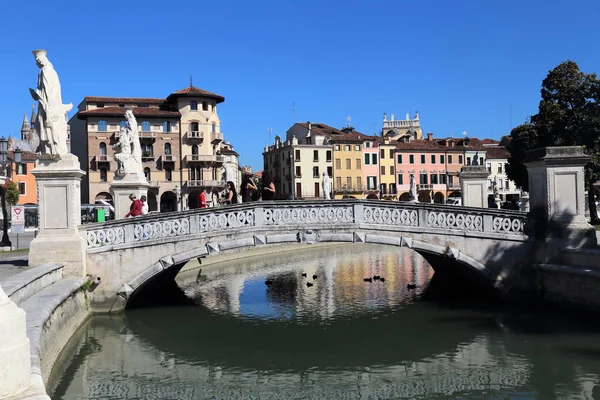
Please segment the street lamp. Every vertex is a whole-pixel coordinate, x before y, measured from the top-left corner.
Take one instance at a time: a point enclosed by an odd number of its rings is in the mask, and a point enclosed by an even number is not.
[[[0,243],[0,247],[11,247],[12,244],[9,239],[8,234],[8,218],[6,206],[6,184],[8,181],[9,164],[10,162],[8,158],[8,141],[4,137],[0,137],[0,166],[2,169],[2,173],[5,178],[4,184],[0,188],[1,204],[2,208],[3,222],[3,232],[2,239]]]

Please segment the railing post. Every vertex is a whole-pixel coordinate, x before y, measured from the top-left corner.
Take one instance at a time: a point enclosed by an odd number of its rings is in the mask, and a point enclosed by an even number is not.
[[[493,232],[493,216],[490,214],[484,214],[483,217],[483,232],[485,233],[489,233]]]
[[[427,223],[428,211],[424,208],[420,208],[418,211],[418,227],[421,228],[425,228],[427,227]]]
[[[357,227],[361,225],[364,221],[364,211],[363,204],[354,204],[353,206],[354,222],[357,226]]]
[[[200,229],[199,228],[199,216],[196,212],[196,214],[191,215],[189,220],[190,226],[190,234],[192,234],[199,233]]]
[[[259,227],[261,227],[265,225],[264,207],[255,207],[254,212],[254,226]]]
[[[130,243],[134,242],[135,235],[134,234],[134,229],[135,223],[128,223],[130,224],[125,224],[124,228],[125,234],[124,242],[126,243]]]

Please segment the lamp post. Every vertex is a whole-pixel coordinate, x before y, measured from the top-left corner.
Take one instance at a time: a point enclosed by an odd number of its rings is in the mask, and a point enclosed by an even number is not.
[[[8,158],[8,141],[4,137],[0,137],[0,166],[2,169],[2,173],[5,177],[4,184],[0,188],[1,204],[2,208],[3,222],[3,232],[2,239],[0,243],[0,247],[11,247],[12,244],[9,239],[8,234],[8,218],[6,206],[6,184],[9,178],[9,164],[10,162]]]

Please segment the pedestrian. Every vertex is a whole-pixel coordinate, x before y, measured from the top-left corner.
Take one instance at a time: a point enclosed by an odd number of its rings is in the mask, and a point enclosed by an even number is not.
[[[130,194],[129,198],[132,202],[130,206],[130,211],[125,215],[125,219],[131,216],[136,217],[142,215],[142,201],[138,200],[135,194]]]
[[[201,208],[207,208],[206,192],[206,188],[201,188],[200,195],[199,193],[198,200],[198,207]]]
[[[247,202],[251,202],[253,199],[253,192],[257,190],[257,186],[254,183],[249,174],[248,174],[244,176],[240,190],[241,194],[243,203]]]
[[[140,199],[140,200],[142,203],[142,215],[147,215],[149,212],[149,207],[147,201],[147,199],[145,195],[142,195]]]
[[[232,181],[228,181],[227,184],[227,193],[226,198],[220,200],[220,203],[225,204],[234,204],[238,203],[237,193],[235,189],[234,183]]]
[[[262,199],[265,200],[274,200],[276,189],[275,191],[275,186],[270,175],[267,171],[264,171],[262,175],[262,187],[263,185],[262,194]]]

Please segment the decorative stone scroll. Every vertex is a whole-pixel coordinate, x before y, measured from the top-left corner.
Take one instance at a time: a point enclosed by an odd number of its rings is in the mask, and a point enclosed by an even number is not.
[[[125,231],[124,227],[115,227],[113,228],[108,228],[104,229],[92,230],[86,232],[87,247],[91,248],[114,245],[125,243]]]
[[[517,234],[520,235],[524,234],[524,227],[526,219],[522,217],[494,217],[493,219],[492,228],[495,233]]]
[[[138,241],[169,238],[186,235],[190,233],[190,225],[189,218],[178,218],[176,219],[158,221],[152,221],[137,223],[134,228],[134,241]]]
[[[354,223],[354,218],[353,209],[349,206],[340,206],[336,207],[280,207],[264,210],[264,225],[299,225],[325,223]]]
[[[483,219],[482,215],[466,213],[432,211],[434,212],[428,212],[427,217],[427,223],[428,227],[446,230],[459,230],[466,231],[483,232],[484,229],[483,224]]]
[[[239,228],[254,225],[254,210],[239,210],[241,211],[236,211],[206,214],[199,217],[199,232],[208,232],[213,230],[217,230],[231,228]]]
[[[403,209],[383,207],[364,206],[364,220],[366,223],[398,226],[412,226],[416,227],[419,225],[418,214],[417,210],[411,209]]]

